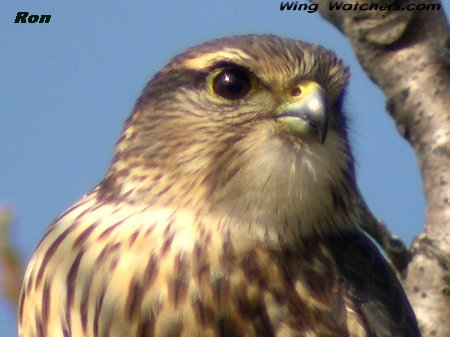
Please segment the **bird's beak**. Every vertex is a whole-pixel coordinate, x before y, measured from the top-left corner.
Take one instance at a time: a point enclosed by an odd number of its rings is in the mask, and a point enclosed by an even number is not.
[[[329,125],[330,116],[325,91],[320,85],[312,81],[308,81],[298,85],[291,90],[290,97],[290,101],[276,110],[275,117],[293,133],[302,136],[318,136],[322,144],[325,142]]]

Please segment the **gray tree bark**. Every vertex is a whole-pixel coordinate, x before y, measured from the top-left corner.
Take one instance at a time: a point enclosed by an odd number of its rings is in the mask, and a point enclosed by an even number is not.
[[[442,5],[440,10],[385,10],[329,10],[329,0],[315,0],[322,16],[336,26],[350,41],[360,63],[370,78],[381,88],[385,95],[387,110],[395,121],[398,131],[411,144],[417,155],[427,202],[427,209],[423,232],[413,241],[407,273],[403,281],[406,291],[415,311],[423,337],[450,337],[450,35],[449,26]],[[441,4],[438,0],[397,1],[393,0],[369,1],[365,0],[345,0],[345,4],[365,3],[411,5],[424,5]],[[393,242],[381,223],[369,230],[384,238],[378,239],[390,254],[396,250],[388,244]]]

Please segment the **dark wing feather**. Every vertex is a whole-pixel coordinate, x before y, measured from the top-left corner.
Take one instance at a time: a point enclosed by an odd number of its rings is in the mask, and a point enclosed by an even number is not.
[[[355,310],[361,314],[363,322],[367,327],[371,337],[421,337],[414,314],[402,287],[395,274],[373,242],[362,232],[355,233],[345,233],[330,237],[329,242],[342,279],[345,285],[347,294],[356,305]]]

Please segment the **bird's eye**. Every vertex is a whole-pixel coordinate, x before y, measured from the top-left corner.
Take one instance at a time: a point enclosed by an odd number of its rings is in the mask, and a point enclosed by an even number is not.
[[[248,72],[242,69],[236,68],[227,68],[220,71],[214,78],[212,84],[212,88],[215,94],[219,95],[223,98],[230,100],[239,100],[247,95],[251,88],[251,81]]]

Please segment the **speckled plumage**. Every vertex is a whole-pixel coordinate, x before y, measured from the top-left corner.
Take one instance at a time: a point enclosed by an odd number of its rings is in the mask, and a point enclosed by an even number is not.
[[[54,222],[40,243],[27,269],[19,310],[19,333],[21,337],[92,336],[219,337],[362,337],[419,336],[414,316],[398,280],[377,249],[360,229],[370,215],[356,186],[353,163],[342,105],[348,71],[334,54],[319,46],[268,35],[249,35],[212,41],[193,48],[176,57],[154,77],[145,88],[124,128],[111,166],[104,180],[93,190]],[[212,84],[222,69],[236,69],[248,76],[251,87],[243,97],[228,99],[222,98]],[[327,106],[318,107],[312,105],[324,92]],[[310,103],[305,114],[291,116],[293,107],[302,112],[304,102]]]

